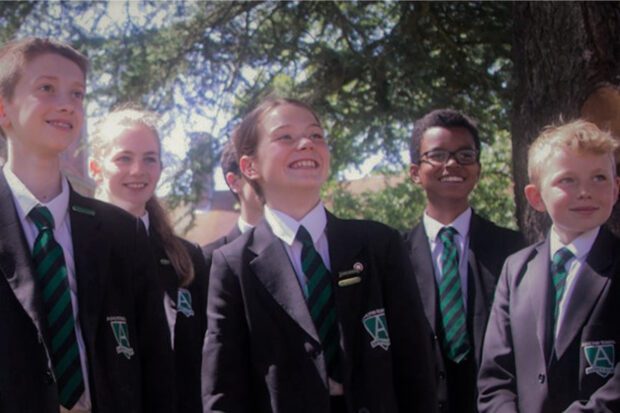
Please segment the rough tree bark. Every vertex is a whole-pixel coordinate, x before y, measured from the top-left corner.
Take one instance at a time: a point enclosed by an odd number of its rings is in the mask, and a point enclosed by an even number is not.
[[[523,193],[523,188],[527,183],[527,149],[542,127],[551,123],[557,123],[561,115],[565,121],[582,116],[582,108],[589,97],[603,87],[618,92],[620,88],[620,2],[514,2],[514,37],[513,42],[514,76],[515,83],[512,120],[513,165],[518,225],[530,241],[540,239],[549,228],[549,219],[529,207]],[[620,213],[612,215],[611,228],[620,228]],[[606,109],[620,116],[620,107]]]

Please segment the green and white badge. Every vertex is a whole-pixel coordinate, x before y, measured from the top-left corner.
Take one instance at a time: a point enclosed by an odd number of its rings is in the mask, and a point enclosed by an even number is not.
[[[366,330],[372,338],[370,343],[372,348],[379,347],[387,351],[390,345],[390,341],[384,309],[378,309],[369,312],[362,317],[362,322]]]
[[[189,317],[194,316],[194,312],[192,306],[192,297],[190,291],[184,288],[179,288],[178,291],[177,310],[181,312],[184,315],[189,318]]]
[[[613,375],[615,363],[615,340],[607,340],[605,341],[600,341],[586,342],[581,345],[583,349],[588,366],[585,370],[585,374],[597,374],[603,378],[605,378],[610,375]]]
[[[130,344],[129,337],[127,322],[125,317],[121,316],[115,316],[111,317],[106,317],[107,321],[109,322],[115,338],[117,345],[116,350],[118,354],[123,354],[128,360],[134,355],[134,351]]]

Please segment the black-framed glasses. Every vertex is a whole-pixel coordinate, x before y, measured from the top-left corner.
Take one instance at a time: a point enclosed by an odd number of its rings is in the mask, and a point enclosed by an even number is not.
[[[443,165],[447,163],[451,157],[455,159],[458,164],[463,165],[471,165],[478,162],[478,150],[467,148],[454,151],[450,151],[442,149],[434,149],[426,152],[421,155],[421,161],[425,161],[433,165]]]

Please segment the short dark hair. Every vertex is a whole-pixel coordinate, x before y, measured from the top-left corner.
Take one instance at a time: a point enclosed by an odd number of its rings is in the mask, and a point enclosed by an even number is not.
[[[239,160],[243,155],[254,156],[259,142],[258,126],[264,115],[279,106],[287,104],[300,107],[305,109],[312,113],[318,124],[321,125],[319,117],[311,106],[299,100],[274,96],[268,96],[259,103],[254,109],[244,116],[240,124],[233,130],[232,139]],[[252,180],[247,180],[260,198],[263,199],[263,194],[259,184]]]
[[[232,140],[229,140],[224,146],[221,154],[220,161],[223,176],[226,183],[229,187],[228,182],[226,176],[229,173],[233,173],[243,179],[240,169],[239,164],[239,160]],[[231,192],[238,201],[239,199],[239,195],[231,190]]]
[[[478,129],[475,121],[470,118],[466,115],[452,109],[438,109],[430,112],[415,122],[409,149],[410,155],[411,163],[418,164],[421,156],[420,151],[422,139],[425,132],[429,129],[435,127],[451,128],[462,127],[468,130],[473,137],[475,148],[478,152],[478,158],[480,152],[481,146]]]

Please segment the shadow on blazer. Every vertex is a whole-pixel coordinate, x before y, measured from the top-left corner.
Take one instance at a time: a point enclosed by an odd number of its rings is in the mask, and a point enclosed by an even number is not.
[[[483,358],[479,376],[479,411],[484,412],[533,412],[537,413],[568,412],[620,412],[620,369],[617,358],[620,348],[620,324],[617,319],[620,312],[620,241],[602,227],[575,282],[568,307],[555,342],[552,347],[550,307],[549,239],[520,251],[507,259],[498,286],[484,344]]]
[[[257,227],[214,252],[208,307],[209,328],[206,341],[206,361],[210,367],[205,377],[206,412],[309,412],[324,413],[329,411],[329,396],[327,375],[319,340],[298,281],[283,245],[263,220]],[[398,232],[376,222],[341,220],[328,213],[327,234],[336,309],[341,339],[340,346],[346,404],[350,412],[436,412],[435,390],[430,352],[430,332],[423,315],[415,282],[404,247]],[[372,325],[378,326],[381,319],[386,321],[390,340],[380,340]],[[369,320],[369,331],[364,325],[364,319]]]
[[[78,292],[79,319],[87,355],[88,375],[93,411],[98,413],[139,412],[168,412],[175,411],[172,389],[172,357],[168,332],[162,304],[163,296],[150,255],[144,228],[137,220],[118,208],[92,199],[84,198],[71,190],[69,209]],[[30,252],[13,203],[13,198],[3,173],[0,173],[0,412],[5,413],[58,413],[59,406],[57,390],[42,337],[43,328],[39,319],[43,301],[34,286],[34,276]],[[111,325],[112,320],[126,321],[129,342],[118,342]]]
[[[472,212],[469,231],[468,272],[468,329],[473,341],[475,363],[478,367],[481,359],[482,344],[496,286],[505,258],[525,245],[522,235],[518,232],[506,228],[500,227]],[[405,236],[405,240],[419,288],[425,314],[434,334],[434,357],[437,375],[438,404],[441,412],[453,412],[463,413],[464,406],[450,406],[446,366],[440,338],[439,312],[437,286],[429,242],[422,221]],[[459,383],[459,390],[476,392],[475,374],[471,382]]]

